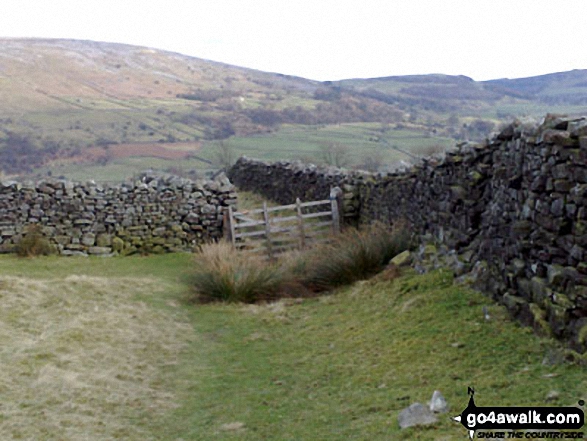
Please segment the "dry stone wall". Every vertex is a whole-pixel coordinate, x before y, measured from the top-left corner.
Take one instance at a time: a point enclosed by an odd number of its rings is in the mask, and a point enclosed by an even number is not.
[[[359,214],[359,183],[365,178],[370,178],[370,173],[352,172],[345,171],[334,167],[321,167],[311,164],[305,164],[300,161],[292,162],[278,162],[272,163],[241,157],[233,167],[227,172],[231,181],[237,184],[239,190],[253,191],[269,199],[282,204],[292,204],[298,197],[303,201],[329,199],[331,188],[338,187],[343,191],[343,213],[349,223],[358,218]]]
[[[109,255],[114,253],[127,254],[138,252],[161,252],[191,250],[196,244],[221,237],[224,207],[236,203],[236,194],[230,181],[223,175],[212,181],[192,181],[171,176],[142,175],[136,182],[112,186],[103,186],[92,183],[76,183],[64,181],[49,181],[34,183],[0,182],[0,252],[14,252],[29,224],[40,224],[44,235],[61,255]]]
[[[287,204],[297,197],[326,197],[332,184],[346,189],[345,197],[353,211],[345,213],[363,223],[379,220],[389,223],[405,220],[418,235],[433,238],[450,249],[457,250],[463,265],[478,274],[478,286],[509,309],[514,316],[535,328],[537,332],[554,336],[567,342],[579,352],[587,352],[587,177],[587,120],[583,118],[572,119],[548,115],[540,126],[516,121],[489,142],[479,145],[465,145],[438,161],[429,160],[403,173],[379,175],[360,174],[286,163],[267,164],[244,159],[235,165],[228,175],[237,186],[256,191]]]

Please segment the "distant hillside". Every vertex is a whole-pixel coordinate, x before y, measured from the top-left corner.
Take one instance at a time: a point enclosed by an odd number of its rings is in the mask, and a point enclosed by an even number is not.
[[[478,82],[464,76],[432,75],[397,76],[369,79],[342,80],[338,84],[343,87],[362,92],[367,96],[374,97],[387,102],[407,106],[416,106],[421,109],[439,112],[455,112],[461,114],[494,111],[498,113],[509,108],[526,108],[526,113],[535,114],[539,113],[544,104],[564,106],[563,111],[574,112],[578,110],[572,106],[587,106],[587,70],[573,70],[575,71],[518,79],[506,79]]]
[[[271,89],[312,92],[317,85],[310,81],[240,68],[155,49],[118,44],[68,40],[0,39],[0,97],[3,101],[2,113],[29,111],[37,111],[41,109],[80,109],[95,108],[98,104],[94,100],[103,100],[116,105],[120,101],[146,99],[165,99],[174,98],[179,94],[188,94],[197,89],[229,90],[233,94],[241,93],[266,92]]]
[[[333,90],[315,81],[231,66],[174,53],[141,47],[87,41],[2,39],[0,43],[0,114],[0,165],[7,172],[32,171],[48,161],[83,156],[88,147],[106,147],[114,145],[193,142],[193,150],[198,150],[201,141],[226,139],[232,136],[250,136],[276,131],[281,124],[312,125],[363,122],[401,121],[405,115],[397,107],[347,91]]]
[[[463,76],[433,75],[421,75],[419,76],[399,76],[360,80],[345,80],[340,82],[341,86],[360,91],[367,95],[391,102],[400,103],[409,106],[417,105],[427,110],[432,110],[440,112],[452,111],[457,112],[468,108],[469,102],[476,106],[480,103],[488,104],[507,97],[511,94],[489,90],[482,85],[467,77]]]
[[[587,105],[587,70],[572,70],[574,71],[557,73],[533,77],[516,79],[501,79],[484,82],[485,87],[493,90],[511,94],[518,94],[528,99],[535,100],[549,104]]]
[[[330,162],[333,150],[346,152],[344,160],[336,159],[336,163],[377,169],[382,164],[412,157],[402,152],[410,151],[418,155],[445,148],[457,141],[482,139],[506,120],[519,115],[542,115],[547,112],[587,113],[587,71],[576,71],[518,80],[498,80],[480,83],[463,76],[430,75],[320,82],[279,74],[252,70],[145,47],[73,40],[0,39],[0,172],[12,174],[53,174],[88,178],[103,170],[104,179],[118,179],[144,167],[175,168],[205,168],[216,167],[241,154],[271,159],[301,159],[322,162]]]

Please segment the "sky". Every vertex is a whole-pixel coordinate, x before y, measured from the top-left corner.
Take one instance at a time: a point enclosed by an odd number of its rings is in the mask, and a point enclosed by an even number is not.
[[[525,77],[555,72],[587,68],[587,27],[584,19],[587,12],[587,1],[581,0],[322,0],[0,0],[0,37],[65,38],[125,43],[173,51],[197,57],[260,70],[299,76],[319,81],[433,73],[469,76],[476,80]]]

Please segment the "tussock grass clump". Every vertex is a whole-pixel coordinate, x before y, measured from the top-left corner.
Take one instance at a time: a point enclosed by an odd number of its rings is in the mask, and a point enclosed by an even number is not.
[[[195,269],[191,276],[191,283],[200,301],[211,301],[218,300],[222,301],[251,303],[263,300],[269,300],[274,298],[286,280],[285,273],[276,265],[268,263],[258,256],[236,251],[230,243],[223,242],[203,245],[195,257]]]
[[[383,224],[377,223],[361,229],[350,229],[346,231],[329,244],[313,249],[306,260],[304,265],[299,265],[298,270],[303,269],[299,274],[303,284],[316,291],[323,291],[340,286],[351,284],[357,281],[366,279],[383,270],[391,258],[408,248],[410,243],[410,236],[408,230],[402,226],[391,229]]]
[[[307,297],[315,293],[350,284],[370,277],[384,269],[389,260],[409,246],[409,234],[405,228],[390,229],[382,224],[375,224],[359,230],[349,229],[330,243],[305,251],[294,252],[284,256],[277,262],[271,263],[262,257],[237,251],[227,242],[203,245],[195,257],[195,268],[191,275],[191,284],[199,301],[222,301],[251,303],[285,297]]]
[[[19,257],[31,257],[54,254],[55,250],[43,234],[41,226],[36,224],[32,224],[27,226],[26,230],[23,237],[19,242],[16,250]]]

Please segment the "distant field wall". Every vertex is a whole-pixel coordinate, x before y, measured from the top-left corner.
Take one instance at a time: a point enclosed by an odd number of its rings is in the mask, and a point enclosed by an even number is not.
[[[103,186],[92,183],[76,183],[60,181],[51,181],[26,184],[11,182],[0,183],[0,252],[13,252],[31,224],[39,225],[43,234],[61,255],[108,255],[115,253],[126,255],[138,252],[160,253],[172,251],[193,250],[194,246],[205,241],[221,237],[224,207],[236,203],[236,192],[225,176],[213,181],[192,181],[175,177],[143,176],[133,183],[114,186]]]
[[[343,213],[349,223],[359,218],[359,183],[372,176],[368,173],[352,172],[344,171],[335,167],[320,167],[310,164],[305,164],[300,161],[292,162],[265,162],[241,157],[237,162],[228,172],[229,179],[241,190],[253,191],[267,198],[284,205],[293,203],[298,197],[303,201],[329,199],[331,187],[339,187],[344,191],[343,203]]]
[[[406,220],[414,232],[431,237],[458,252],[464,264],[477,273],[478,286],[509,309],[513,315],[539,332],[565,341],[581,353],[587,351],[587,190],[587,120],[548,117],[541,126],[514,122],[487,144],[463,147],[436,162],[431,160],[402,173],[383,175],[373,175],[292,163],[264,163],[241,158],[229,173],[229,178],[240,188],[255,191],[283,203],[290,203],[297,197],[307,199],[328,197],[330,187],[335,185],[344,189],[345,217],[363,223],[379,220],[389,223]]]

